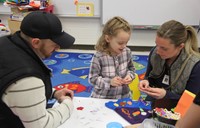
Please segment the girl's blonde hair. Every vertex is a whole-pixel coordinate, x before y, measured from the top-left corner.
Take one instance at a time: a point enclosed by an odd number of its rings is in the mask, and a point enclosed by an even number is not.
[[[118,30],[124,30],[126,32],[131,32],[131,27],[129,23],[124,19],[121,17],[118,16],[114,17],[108,21],[105,25],[103,29],[102,34],[99,39],[96,45],[95,44],[95,49],[100,52],[104,52],[109,54],[108,48],[108,44],[105,39],[105,35],[112,36],[116,36],[118,34]]]
[[[172,44],[173,44],[177,47],[178,46],[182,43],[186,44],[185,45],[185,50],[188,55],[190,54],[200,56],[198,48],[198,42],[197,35],[194,28],[191,26],[187,26],[189,25],[184,26],[183,24],[179,22],[174,20],[169,20],[171,21],[166,22],[162,25],[161,26],[157,31],[157,36],[162,37],[160,38],[170,39]]]

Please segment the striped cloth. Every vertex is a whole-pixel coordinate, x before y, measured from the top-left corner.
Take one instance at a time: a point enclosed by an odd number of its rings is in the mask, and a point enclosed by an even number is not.
[[[73,109],[73,103],[71,99],[65,99],[62,103],[57,106],[52,108],[46,109],[46,105],[45,88],[43,81],[41,79],[34,77],[28,77],[23,79],[19,80],[11,85],[9,87],[5,92],[2,98],[4,102],[8,105],[13,112],[15,114],[19,117],[26,128],[55,128],[62,124],[62,123],[70,117]]]

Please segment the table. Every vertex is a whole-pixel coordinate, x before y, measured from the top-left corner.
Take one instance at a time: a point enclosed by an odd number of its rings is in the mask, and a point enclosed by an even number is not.
[[[115,101],[117,100],[105,99],[99,99],[87,97],[88,98],[82,97],[74,97],[73,101],[74,103],[74,108],[73,112],[71,116],[65,123],[58,127],[59,128],[106,128],[106,125],[111,122],[117,122],[121,124],[125,127],[126,126],[130,126],[131,124],[127,121],[124,119],[113,110],[106,107],[105,104],[106,102],[111,101]],[[77,110],[78,107],[83,107],[83,109],[81,110]],[[131,128],[135,128],[137,127],[131,126]]]

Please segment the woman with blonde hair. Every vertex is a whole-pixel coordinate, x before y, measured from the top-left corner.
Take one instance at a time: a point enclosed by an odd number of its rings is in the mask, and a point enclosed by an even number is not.
[[[195,94],[197,94],[200,90],[200,84],[199,86],[200,80],[200,57],[198,49],[198,42],[196,33],[193,27],[186,25],[174,20],[170,20],[161,25],[157,32],[155,41],[156,45],[150,53],[148,63],[145,80],[142,80],[139,85],[140,91],[144,92],[148,95],[147,100],[155,101],[153,106],[157,107],[161,106],[162,107],[164,106],[169,109],[176,106],[177,103],[185,89]]]

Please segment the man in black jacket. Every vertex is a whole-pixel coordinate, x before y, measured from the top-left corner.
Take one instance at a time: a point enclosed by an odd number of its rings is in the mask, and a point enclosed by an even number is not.
[[[43,63],[42,59],[50,57],[52,53],[60,48],[68,48],[73,45],[75,39],[73,37],[62,30],[62,26],[60,20],[55,15],[45,12],[35,11],[28,14],[23,20],[20,27],[20,31],[18,31],[12,35],[6,36],[0,38],[0,98],[1,96],[0,105],[0,128],[15,128],[13,127],[21,128],[25,127],[28,128],[45,128],[43,127],[52,128],[57,127],[70,117],[73,109],[73,104],[72,100],[73,96],[73,92],[71,90],[65,89],[60,90],[53,93],[52,88],[50,77],[51,77],[51,72]],[[52,98],[56,98],[60,103],[57,107],[48,109],[46,105],[47,105],[47,101]]]

